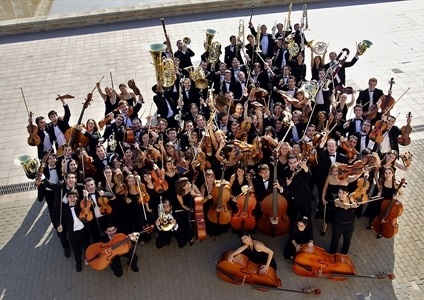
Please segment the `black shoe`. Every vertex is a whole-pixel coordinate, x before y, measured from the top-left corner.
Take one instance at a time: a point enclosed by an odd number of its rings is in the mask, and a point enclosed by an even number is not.
[[[64,248],[64,256],[67,258],[71,257],[70,256],[70,249],[68,248]]]
[[[190,247],[194,244],[194,238],[190,240],[189,243]]]
[[[77,272],[81,272],[82,270],[82,263],[81,262],[77,262],[76,265],[76,270]]]
[[[325,230],[321,230],[320,234],[321,232],[321,236],[323,236],[327,233],[326,232]]]
[[[373,228],[374,227],[370,224],[365,228],[368,230],[372,230]]]
[[[377,239],[379,239],[383,236],[380,234],[379,234],[377,235]]]
[[[137,273],[138,271],[139,273],[139,267],[137,266],[133,266],[135,267],[131,267],[132,271]]]

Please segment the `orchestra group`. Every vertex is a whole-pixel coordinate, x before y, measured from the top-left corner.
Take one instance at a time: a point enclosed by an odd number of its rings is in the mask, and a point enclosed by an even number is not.
[[[221,56],[221,44],[212,42],[214,31],[208,29],[200,64],[192,66],[196,54],[189,48],[190,38],[177,40],[175,52],[165,30],[166,42],[151,46],[156,82],[152,88],[155,117],[149,112],[146,125],[141,122],[141,108],[151,112],[134,80],[119,84],[119,90],[96,83],[96,93],[89,93],[77,124],[70,124],[72,95],[57,96],[63,105],[63,113],[52,110],[44,117],[29,118],[29,126],[35,124],[36,145],[41,162],[36,179],[38,187],[38,201],[47,203],[51,222],[56,230],[66,257],[74,253],[77,272],[81,271],[84,263],[91,265],[101,254],[89,257],[83,253],[94,243],[111,243],[117,235],[124,234],[123,243],[134,247],[138,244],[154,243],[158,249],[169,245],[174,236],[180,249],[207,235],[214,240],[229,229],[239,234],[243,245],[227,257],[230,262],[241,252],[254,262],[262,265],[260,271],[265,275],[269,268],[277,269],[273,253],[279,251],[292,260],[303,247],[314,247],[313,226],[318,226],[324,236],[330,223],[332,235],[328,253],[348,254],[357,217],[369,218],[367,229],[375,229],[377,237],[385,236],[385,227],[393,202],[399,200],[402,194],[396,169],[407,171],[411,161],[410,152],[400,153],[399,145],[409,145],[410,114],[405,128],[396,127],[396,119],[390,112],[396,102],[391,95],[392,80],[387,94],[377,87],[377,78],[363,79],[364,88],[359,93],[346,85],[346,68],[354,66],[365,50],[359,46],[352,61],[347,61],[348,49],[328,54],[328,64],[326,44],[308,42],[304,34],[305,23],[289,26],[278,23],[269,34],[266,24],[256,27],[249,21],[248,43],[244,43],[244,24],[240,21],[239,36],[233,35]],[[88,118],[82,123],[83,112],[93,97],[102,97],[105,106],[104,117],[101,121]],[[269,236],[288,235],[287,245],[272,250],[252,237],[257,231]],[[137,256],[131,252],[117,254],[110,263],[113,273],[119,277],[123,274],[119,256],[126,257],[132,270],[138,273]],[[311,66],[305,65],[305,55],[310,50]],[[313,77],[306,79],[308,67]]]

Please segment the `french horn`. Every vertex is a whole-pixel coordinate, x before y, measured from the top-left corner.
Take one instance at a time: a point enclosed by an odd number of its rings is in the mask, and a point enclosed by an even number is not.
[[[28,179],[36,179],[38,174],[38,170],[40,165],[38,158],[33,158],[29,155],[20,155],[14,160],[14,164],[17,165],[21,165]]]
[[[363,40],[359,43],[358,43],[357,47],[358,55],[363,55],[369,47],[373,45],[373,43],[368,40]]]

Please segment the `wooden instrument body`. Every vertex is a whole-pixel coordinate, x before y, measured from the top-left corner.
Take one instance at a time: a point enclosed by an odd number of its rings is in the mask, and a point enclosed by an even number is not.
[[[89,246],[86,250],[85,254],[87,261],[92,268],[96,270],[103,270],[107,268],[111,263],[113,259],[116,255],[122,255],[128,253],[131,247],[131,241],[128,236],[122,233],[118,233],[107,243],[95,243]]]
[[[84,197],[84,199],[80,201],[80,206],[82,210],[81,211],[79,215],[79,219],[83,222],[90,222],[93,218],[93,214],[91,210],[92,203],[91,202],[87,197]]]
[[[32,146],[36,146],[40,145],[41,141],[41,139],[38,135],[38,128],[36,125],[32,124],[31,124],[27,126],[27,130],[30,135],[27,141],[28,145]]]
[[[359,178],[357,182],[357,188],[353,193],[353,198],[358,202],[364,202],[368,201],[368,191],[370,187],[370,185],[369,181],[365,178]]]
[[[259,273],[261,265],[249,261],[248,257],[242,254],[234,255],[234,263],[228,261],[228,258],[232,251],[225,251],[221,256],[220,260],[217,264],[216,268],[217,274],[221,279],[227,282],[234,284],[243,284],[241,283],[260,285],[272,287],[282,287],[281,281],[278,277],[274,269],[269,267],[267,274],[261,274]]]
[[[108,215],[112,212],[112,208],[109,204],[109,200],[108,197],[102,196],[100,196],[97,200],[98,203],[100,207],[100,213],[103,215]]]
[[[167,182],[163,178],[163,171],[159,169],[156,169],[151,172],[152,181],[153,180],[155,184],[155,188],[154,188],[156,192],[161,193],[165,192],[169,187]]]
[[[205,239],[206,239],[206,227],[204,217],[203,205],[202,201],[202,197],[195,197],[194,202],[195,219],[196,227],[196,239],[201,241]]]
[[[231,197],[231,191],[229,185],[218,182],[214,187],[211,192],[212,197],[214,201],[213,205],[209,208],[207,215],[208,219],[213,223],[221,225],[225,225],[231,222],[231,211],[228,206],[228,202]]]
[[[240,195],[236,197],[238,212],[232,216],[231,220],[231,224],[232,228],[238,231],[250,231],[256,228],[256,221],[255,217],[252,213],[256,206],[257,200],[255,194],[249,191]]]
[[[397,222],[397,218],[402,214],[404,209],[402,203],[397,200],[387,199],[382,201],[381,208],[382,213],[373,220],[373,227],[376,232],[382,236],[386,238],[390,238],[398,233],[399,227]],[[383,218],[385,221],[384,223],[382,222]]]
[[[294,262],[292,266],[293,271],[298,275],[308,277],[326,277],[329,279],[341,281],[347,279],[347,277],[337,277],[337,274],[350,275],[356,275],[356,270],[349,256],[341,254],[328,254],[321,248],[316,246],[310,247],[306,244],[303,245],[301,245],[301,250],[296,254]]]

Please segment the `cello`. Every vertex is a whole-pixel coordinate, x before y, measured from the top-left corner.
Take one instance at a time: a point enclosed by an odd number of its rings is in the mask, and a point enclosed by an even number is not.
[[[140,235],[147,232],[151,232],[154,227],[154,224],[143,229],[143,231],[130,234],[128,236],[122,233],[117,233],[109,242],[105,243],[99,242],[91,245],[85,250],[86,261],[93,269],[98,271],[106,269],[112,262],[114,257],[118,255],[122,255],[128,253],[131,248],[131,241],[135,239],[136,241]]]
[[[84,134],[80,133],[82,132],[75,127],[77,126],[72,126],[71,128],[67,129],[65,133],[64,134],[66,140],[72,148],[75,151],[77,147],[81,147],[86,148],[87,144],[87,139]],[[92,98],[92,93],[88,93],[84,103],[78,120],[77,125],[81,125],[83,116],[86,108],[90,105],[93,99]]]
[[[382,273],[375,275],[366,275],[356,274],[356,269],[352,261],[348,255],[338,254],[331,254],[327,253],[321,248],[316,246],[310,247],[306,244],[304,244],[296,255],[292,268],[295,274],[307,277],[325,277],[331,280],[342,281],[350,277],[365,278],[371,278],[382,279],[388,277],[391,281],[396,277],[391,273],[388,274]]]
[[[378,234],[377,238],[383,237],[390,238],[397,234],[399,229],[397,222],[397,218],[403,213],[403,206],[401,202],[396,199],[384,199],[381,205],[381,214],[374,219],[372,224],[374,229]],[[399,194],[399,190],[406,182],[404,178],[402,178],[396,190],[395,196]]]
[[[212,198],[214,202],[209,209],[207,216],[210,221],[215,224],[221,225],[225,225],[231,222],[231,211],[228,207],[228,202],[231,197],[231,191],[229,185],[225,183],[224,179],[224,175],[226,167],[226,161],[224,161],[222,170],[221,179],[218,184],[217,182],[211,192]]]
[[[279,194],[276,187],[274,187],[273,192],[264,198],[261,204],[261,206],[263,213],[261,217],[258,221],[257,227],[260,232],[268,236],[272,236],[273,237],[277,236],[282,235],[288,232],[290,227],[290,222],[286,213],[288,204],[287,205],[287,201],[283,195]],[[278,153],[274,150],[274,170],[273,175],[274,183],[277,179]]]
[[[299,290],[284,288],[283,289],[281,280],[277,275],[275,270],[271,267],[268,268],[268,272],[265,274],[261,274],[260,271],[261,265],[252,262],[243,254],[238,254],[234,256],[234,263],[228,261],[229,256],[233,251],[225,251],[222,255],[216,267],[216,271],[219,278],[229,283],[239,285],[250,285],[251,287],[262,291],[271,290],[319,295],[322,292],[317,288],[306,288]]]
[[[249,188],[253,186],[249,173],[248,178],[249,186],[245,192],[242,187],[242,193],[236,197],[237,206],[238,210],[237,213],[232,216],[231,221],[231,225],[233,229],[241,232],[254,230],[256,226],[256,220],[253,214],[257,203],[257,200],[255,194],[251,192],[251,188]]]

